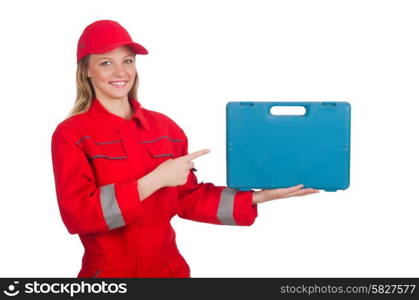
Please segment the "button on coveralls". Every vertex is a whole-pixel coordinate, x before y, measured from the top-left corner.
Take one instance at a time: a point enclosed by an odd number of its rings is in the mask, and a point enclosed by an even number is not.
[[[135,112],[129,121],[111,113],[95,98],[87,112],[72,116],[58,124],[52,136],[51,143],[52,159],[58,205],[63,222],[70,234],[78,234],[85,249],[78,278],[89,277],[190,277],[190,268],[178,250],[175,239],[175,233],[170,223],[171,218],[176,215],[185,219],[214,224],[250,226],[257,216],[257,205],[252,205],[252,191],[239,191],[223,186],[215,186],[211,183],[198,183],[194,171],[190,170],[187,181],[184,185],[160,188],[141,202],[136,181],[150,172],[167,159],[172,159],[188,154],[188,142],[184,131],[172,120],[164,114],[143,108],[136,99],[129,97],[129,102]]]

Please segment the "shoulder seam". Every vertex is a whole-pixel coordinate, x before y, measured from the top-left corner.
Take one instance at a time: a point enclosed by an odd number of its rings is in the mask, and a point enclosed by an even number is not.
[[[77,145],[76,142],[75,138],[68,128],[68,127],[65,123],[61,123],[57,126],[57,130],[59,127],[62,128],[58,130],[62,130],[65,135],[70,139],[70,142],[75,144],[76,145]]]

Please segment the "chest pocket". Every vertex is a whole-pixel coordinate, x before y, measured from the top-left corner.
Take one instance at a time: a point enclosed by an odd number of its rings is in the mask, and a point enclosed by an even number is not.
[[[150,138],[142,139],[139,142],[140,147],[143,147],[147,156],[147,172],[149,172],[165,161],[169,159],[174,159],[180,156],[181,151],[181,145],[183,145],[183,140],[173,138],[166,135],[158,136],[154,138]]]
[[[100,139],[87,136],[80,139],[80,143],[91,166],[94,171],[97,183],[101,185],[110,182],[120,180],[121,174],[127,173],[121,171],[126,169],[128,156],[120,138],[106,138]]]
[[[147,150],[148,154],[156,161],[160,163],[170,158],[175,158],[179,157],[180,150],[180,146],[183,141],[179,139],[174,139],[168,136],[162,136],[157,138],[148,140],[143,140],[139,142],[139,143],[144,145]]]
[[[113,140],[101,141],[94,141],[90,140],[90,141],[86,143],[87,149],[87,158],[92,162],[97,162],[103,160],[108,161],[119,160],[123,160],[128,158],[126,152],[120,139],[111,139]]]

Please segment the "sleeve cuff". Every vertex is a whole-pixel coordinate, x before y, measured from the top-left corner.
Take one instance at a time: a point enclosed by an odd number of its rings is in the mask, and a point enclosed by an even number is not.
[[[258,215],[257,204],[252,204],[253,196],[254,191],[237,191],[235,196],[234,205],[234,210],[233,214],[235,221],[237,225],[248,226],[252,225]]]

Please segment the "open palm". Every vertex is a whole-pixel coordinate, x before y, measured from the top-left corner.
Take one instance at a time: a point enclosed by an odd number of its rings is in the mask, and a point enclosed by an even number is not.
[[[287,188],[268,189],[264,189],[259,191],[255,191],[253,194],[253,198],[252,203],[257,204],[272,200],[291,197],[302,196],[317,193],[320,191],[312,188],[301,188],[305,185],[300,184],[300,185],[295,186]]]

